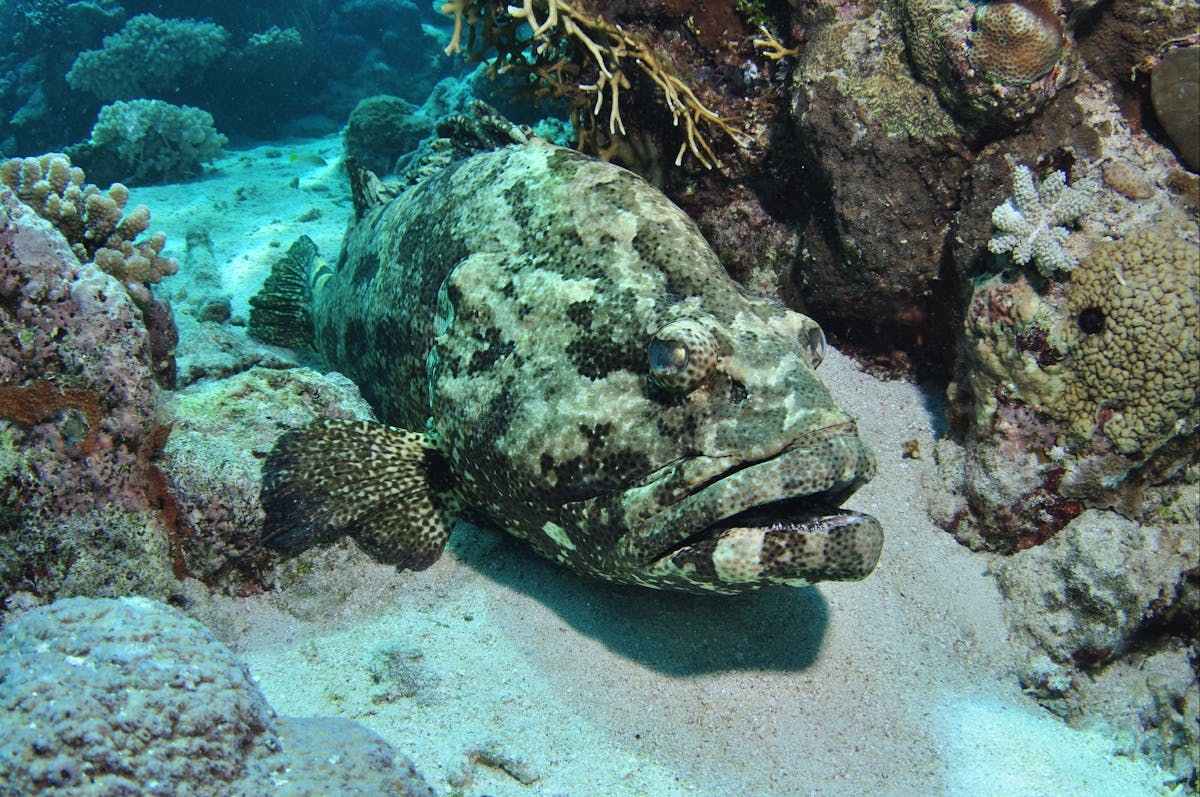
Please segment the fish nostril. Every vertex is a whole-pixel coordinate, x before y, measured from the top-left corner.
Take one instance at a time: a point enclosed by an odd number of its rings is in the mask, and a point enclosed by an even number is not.
[[[748,393],[744,384],[736,380],[731,380],[729,395],[729,402],[732,404],[741,404],[747,397]]]

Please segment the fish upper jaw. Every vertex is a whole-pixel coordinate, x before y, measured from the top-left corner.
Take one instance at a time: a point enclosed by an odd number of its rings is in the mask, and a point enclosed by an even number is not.
[[[593,569],[605,578],[653,587],[687,591],[733,593],[773,584],[801,585],[823,580],[857,580],[870,573],[879,558],[883,535],[881,525],[872,517],[836,508],[875,474],[875,459],[849,422],[809,435],[767,458],[746,462],[733,457],[696,457],[673,464],[642,484],[623,493],[580,503],[572,520],[589,528],[593,535],[607,523],[621,528]]]

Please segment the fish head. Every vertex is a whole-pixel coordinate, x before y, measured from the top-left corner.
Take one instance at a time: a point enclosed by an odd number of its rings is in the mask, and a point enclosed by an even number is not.
[[[803,585],[826,579],[860,579],[874,569],[883,534],[876,519],[837,507],[874,474],[874,458],[858,436],[853,418],[838,406],[816,372],[826,345],[820,327],[809,317],[747,293],[729,278],[695,226],[662,195],[623,170],[597,163],[597,179],[584,191],[576,173],[562,197],[544,186],[542,203],[556,208],[543,218],[522,219],[556,244],[544,252],[527,239],[516,254],[476,251],[452,270],[439,291],[428,371],[433,420],[465,504],[477,508],[482,518],[530,541],[537,550],[575,570],[617,582],[696,592],[737,592],[772,584]]]

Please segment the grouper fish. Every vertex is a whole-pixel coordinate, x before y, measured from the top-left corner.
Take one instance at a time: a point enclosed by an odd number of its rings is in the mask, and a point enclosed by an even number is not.
[[[812,319],[746,292],[729,277],[694,223],[665,196],[629,170],[552,145],[515,126],[505,141],[451,158],[406,187],[387,189],[369,173],[353,180],[356,212],[334,266],[306,255],[283,259],[252,304],[251,330],[265,340],[312,349],[356,383],[383,423],[328,421],[282,435],[263,466],[264,543],[286,555],[348,534],[373,557],[403,569],[423,569],[439,558],[457,516],[504,529],[573,571],[613,582],[692,592],[736,593],[764,586],[861,579],[873,571],[884,535],[875,518],[838,507],[875,473],[873,457],[815,372],[826,342]]]

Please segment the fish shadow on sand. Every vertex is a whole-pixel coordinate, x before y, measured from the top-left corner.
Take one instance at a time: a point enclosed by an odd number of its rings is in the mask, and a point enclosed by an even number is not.
[[[577,631],[600,641],[616,653],[674,677],[733,670],[802,671],[814,663],[819,653],[829,620],[828,604],[817,588],[772,588],[735,596],[696,595],[606,584],[581,577],[534,554],[517,541],[500,532],[458,523],[449,545],[456,559],[485,577],[543,603]]]

